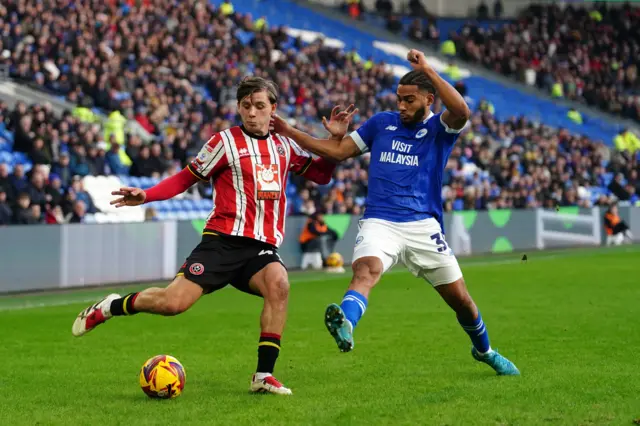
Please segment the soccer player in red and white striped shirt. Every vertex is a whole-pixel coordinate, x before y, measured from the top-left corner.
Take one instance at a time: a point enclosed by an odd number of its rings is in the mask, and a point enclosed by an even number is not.
[[[277,89],[274,83],[258,77],[249,77],[240,84],[237,91],[238,109],[243,126],[234,127],[216,134],[205,144],[193,162],[178,173],[146,191],[138,188],[122,188],[112,194],[120,197],[112,202],[117,207],[137,205],[171,198],[183,192],[200,180],[212,182],[214,207],[207,220],[201,241],[188,258],[171,284],[165,288],[153,288],[123,296],[112,294],[81,312],[73,324],[73,335],[81,336],[112,317],[144,312],[162,315],[175,315],[186,311],[202,296],[231,284],[239,290],[263,297],[264,303],[261,318],[261,333],[258,345],[258,366],[251,382],[251,391],[287,394],[292,393],[272,376],[286,319],[289,288],[287,272],[276,249],[283,241],[287,206],[285,190],[289,172],[297,173],[319,184],[328,184],[336,165],[323,159],[314,159],[291,140],[269,131],[271,119],[276,109]],[[352,115],[335,110],[326,126],[333,134],[346,132]]]

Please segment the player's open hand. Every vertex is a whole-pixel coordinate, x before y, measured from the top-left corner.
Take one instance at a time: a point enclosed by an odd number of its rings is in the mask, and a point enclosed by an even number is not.
[[[347,132],[353,116],[359,111],[352,103],[346,110],[340,111],[340,107],[336,106],[332,109],[330,119],[328,120],[323,116],[322,122],[326,130],[330,132],[332,136],[342,139]]]
[[[427,61],[425,56],[423,52],[416,49],[411,49],[407,55],[407,59],[411,64],[414,69],[419,70],[425,71],[427,69],[431,68]]]
[[[286,137],[290,137],[290,132],[292,128],[290,124],[284,119],[276,114],[271,115],[270,127],[269,128],[271,132],[274,132]]]
[[[111,205],[115,205],[116,208],[127,206],[135,206],[140,205],[144,203],[146,199],[146,195],[145,191],[139,188],[127,187],[123,187],[118,190],[111,193],[112,195],[121,196],[110,202]]]

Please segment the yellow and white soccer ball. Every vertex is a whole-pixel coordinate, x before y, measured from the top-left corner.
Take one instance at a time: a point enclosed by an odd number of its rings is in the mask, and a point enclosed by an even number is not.
[[[142,390],[151,398],[168,399],[175,398],[182,394],[186,380],[186,376],[184,368],[180,362],[175,358],[169,355],[157,355],[145,362],[141,369],[139,379]]]
[[[326,260],[326,264],[328,267],[337,268],[342,267],[344,264],[344,260],[341,254],[337,252],[333,252],[328,256]]]

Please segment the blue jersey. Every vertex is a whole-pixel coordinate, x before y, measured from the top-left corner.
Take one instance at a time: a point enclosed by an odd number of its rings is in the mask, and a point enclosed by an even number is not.
[[[422,122],[413,126],[404,126],[398,112],[383,112],[375,115],[368,120],[357,130],[351,133],[352,138],[363,153],[371,152],[368,193],[364,214],[364,218],[377,218],[395,222],[405,222],[422,220],[431,217],[436,219],[442,224],[442,182],[443,172],[454,144],[461,130],[450,129],[441,119],[441,114],[431,114]]]

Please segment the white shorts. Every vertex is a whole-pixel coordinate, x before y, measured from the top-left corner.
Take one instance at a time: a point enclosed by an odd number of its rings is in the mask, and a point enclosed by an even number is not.
[[[354,248],[353,262],[360,258],[370,256],[379,258],[382,262],[384,267],[384,272],[399,262],[403,263],[413,275],[427,280],[434,286],[452,283],[463,277],[462,273],[456,258],[445,240],[439,222],[435,219],[430,218],[419,221],[399,223],[378,219],[364,219],[360,221],[360,228]]]

